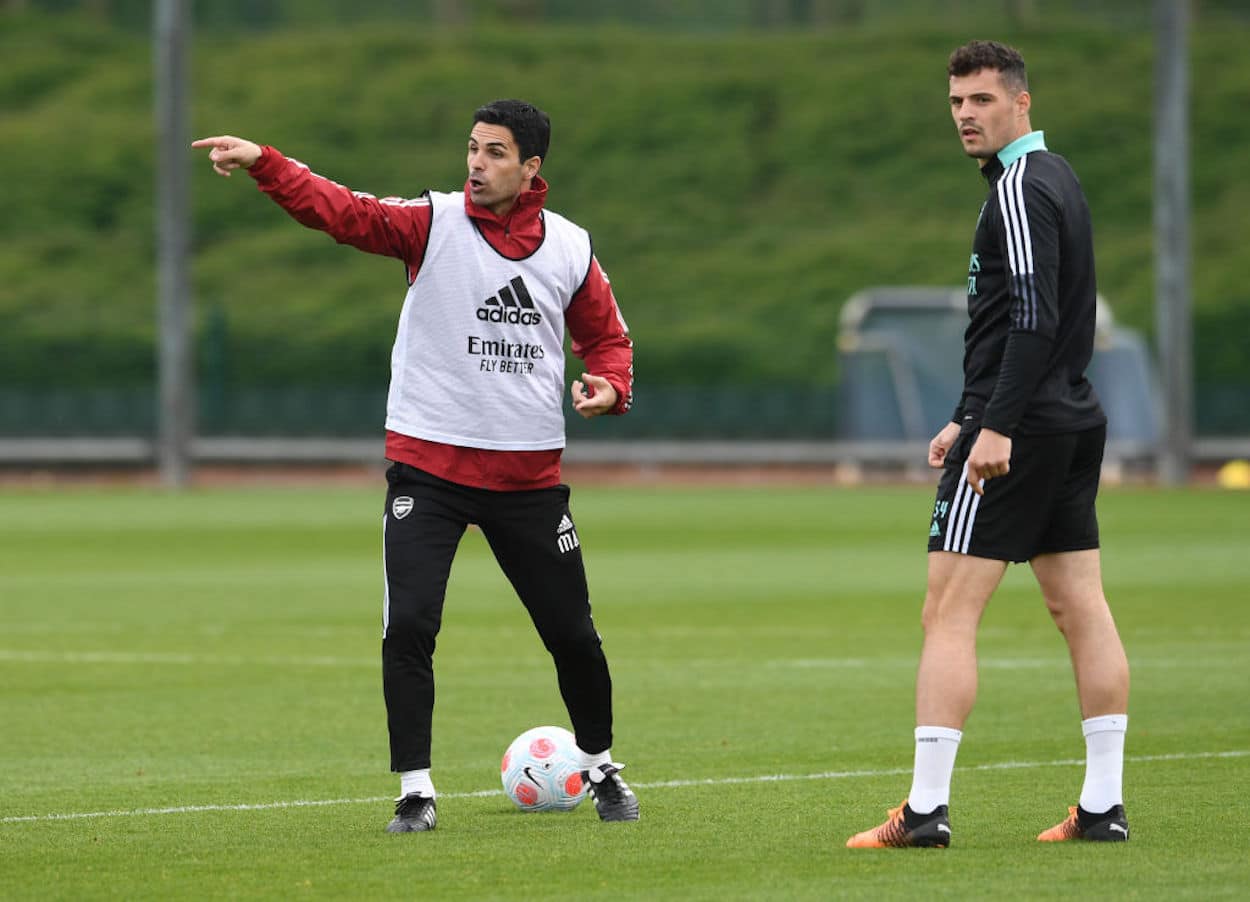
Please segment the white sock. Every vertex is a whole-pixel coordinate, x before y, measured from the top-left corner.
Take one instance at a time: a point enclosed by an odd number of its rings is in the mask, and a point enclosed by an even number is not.
[[[939,806],[949,804],[950,786],[955,760],[962,734],[960,730],[931,726],[918,726],[915,730],[916,745],[912,786],[908,796],[908,806],[917,814],[929,814]]]
[[[591,782],[601,782],[604,774],[599,770],[599,766],[613,763],[609,749],[595,754],[587,753],[578,748],[581,759],[581,769],[590,773]]]
[[[430,768],[401,772],[401,799],[406,796],[415,793],[423,797],[432,798],[436,796],[435,790],[430,775]]]
[[[1102,813],[1123,802],[1122,791],[1123,756],[1127,721],[1127,714],[1112,714],[1082,720],[1082,727],[1086,744],[1086,770],[1079,803],[1081,808],[1091,813]]]

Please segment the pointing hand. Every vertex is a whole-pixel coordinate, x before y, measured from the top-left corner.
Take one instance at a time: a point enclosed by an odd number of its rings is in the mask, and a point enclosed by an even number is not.
[[[230,176],[232,171],[239,168],[249,168],[256,163],[262,152],[260,146],[244,139],[226,135],[199,139],[190,144],[194,148],[212,147],[209,157],[215,171],[222,176]]]

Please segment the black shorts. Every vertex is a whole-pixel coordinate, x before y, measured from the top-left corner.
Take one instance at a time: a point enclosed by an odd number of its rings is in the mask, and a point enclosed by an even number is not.
[[[1050,435],[1018,436],[1013,439],[1009,474],[985,481],[983,497],[976,495],[966,481],[966,460],[979,432],[962,433],[947,455],[930,526],[928,551],[948,551],[1002,561],[1023,562],[1041,554],[1086,550],[1100,547],[1095,507],[1106,435],[1105,425],[1081,432]]]

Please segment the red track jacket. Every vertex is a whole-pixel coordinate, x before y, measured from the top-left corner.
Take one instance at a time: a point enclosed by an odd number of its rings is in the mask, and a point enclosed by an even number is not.
[[[406,264],[409,285],[416,278],[423,259],[433,214],[428,199],[377,198],[345,187],[310,171],[305,165],[266,145],[259,160],[248,170],[260,189],[303,225],[326,232],[337,241],[367,252],[400,258]],[[470,448],[432,442],[387,431],[386,456],[459,484],[494,490],[518,490],[551,487],[559,483],[561,449],[534,451],[504,451]],[[572,300],[565,315],[573,353],[585,362],[587,372],[607,378],[619,396],[612,414],[624,414],[632,404],[632,343],[605,274],[594,257],[585,283]],[[466,187],[465,208],[482,235],[502,256],[519,259],[535,252],[544,235],[540,217],[548,185],[537,176],[530,191],[524,192],[510,212],[502,217],[471,202]]]

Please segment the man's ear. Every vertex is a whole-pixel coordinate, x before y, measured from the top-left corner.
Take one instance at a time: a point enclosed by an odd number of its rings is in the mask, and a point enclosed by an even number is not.
[[[1019,116],[1028,116],[1031,106],[1031,96],[1028,91],[1022,91],[1015,97],[1015,102],[1017,106],[1017,112]]]
[[[542,158],[536,155],[524,161],[522,165],[524,178],[531,179],[537,176],[541,168],[542,162]]]

